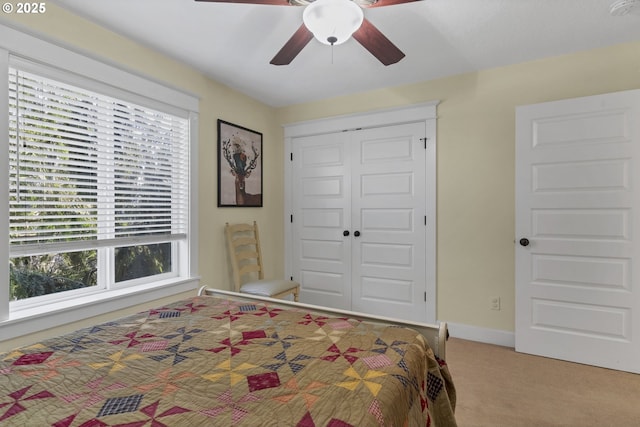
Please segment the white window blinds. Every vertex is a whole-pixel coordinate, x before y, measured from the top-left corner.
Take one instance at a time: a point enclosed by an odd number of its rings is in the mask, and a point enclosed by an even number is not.
[[[9,67],[10,242],[12,255],[23,252],[28,248],[48,246],[79,248],[143,242],[148,243],[185,238],[188,226],[189,140],[189,121],[186,113],[182,117],[63,82],[17,67]]]

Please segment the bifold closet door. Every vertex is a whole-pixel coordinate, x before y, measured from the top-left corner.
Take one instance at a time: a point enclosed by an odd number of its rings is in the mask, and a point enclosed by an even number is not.
[[[410,320],[422,321],[426,320],[425,248],[426,244],[425,221],[426,212],[425,189],[425,123],[414,123],[297,138],[293,142],[293,224],[293,273],[301,283],[301,301]]]
[[[351,151],[348,142],[349,135],[345,133],[335,133],[309,137],[297,138],[293,148],[293,213],[292,217],[293,233],[293,258],[292,263],[294,276],[301,284],[300,300],[307,303],[343,309],[351,309],[351,254],[352,248],[351,227]]]
[[[352,190],[351,194],[352,226],[354,233],[352,251],[352,310],[392,317],[401,317],[408,320],[425,321],[426,312],[425,259],[426,236],[425,231],[425,151],[424,147],[425,123],[413,123],[351,132],[350,144],[352,148]]]

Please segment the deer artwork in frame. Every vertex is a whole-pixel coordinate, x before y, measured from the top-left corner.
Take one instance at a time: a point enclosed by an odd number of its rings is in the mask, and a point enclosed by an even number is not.
[[[218,207],[263,207],[262,163],[263,156],[262,133],[258,132],[218,119]]]

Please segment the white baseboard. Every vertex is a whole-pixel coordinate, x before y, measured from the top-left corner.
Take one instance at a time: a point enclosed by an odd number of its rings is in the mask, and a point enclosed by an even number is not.
[[[474,326],[447,322],[447,324],[450,336],[457,338],[509,347],[514,348],[515,346],[515,336],[514,332],[485,328]]]

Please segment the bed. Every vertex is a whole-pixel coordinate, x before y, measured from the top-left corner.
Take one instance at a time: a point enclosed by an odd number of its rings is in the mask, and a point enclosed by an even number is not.
[[[149,427],[174,426],[332,426],[455,426],[455,390],[445,361],[446,325],[410,324],[411,328],[403,327],[403,322],[302,304],[202,288],[197,296],[107,323],[97,325],[0,355],[0,425],[16,426]]]

